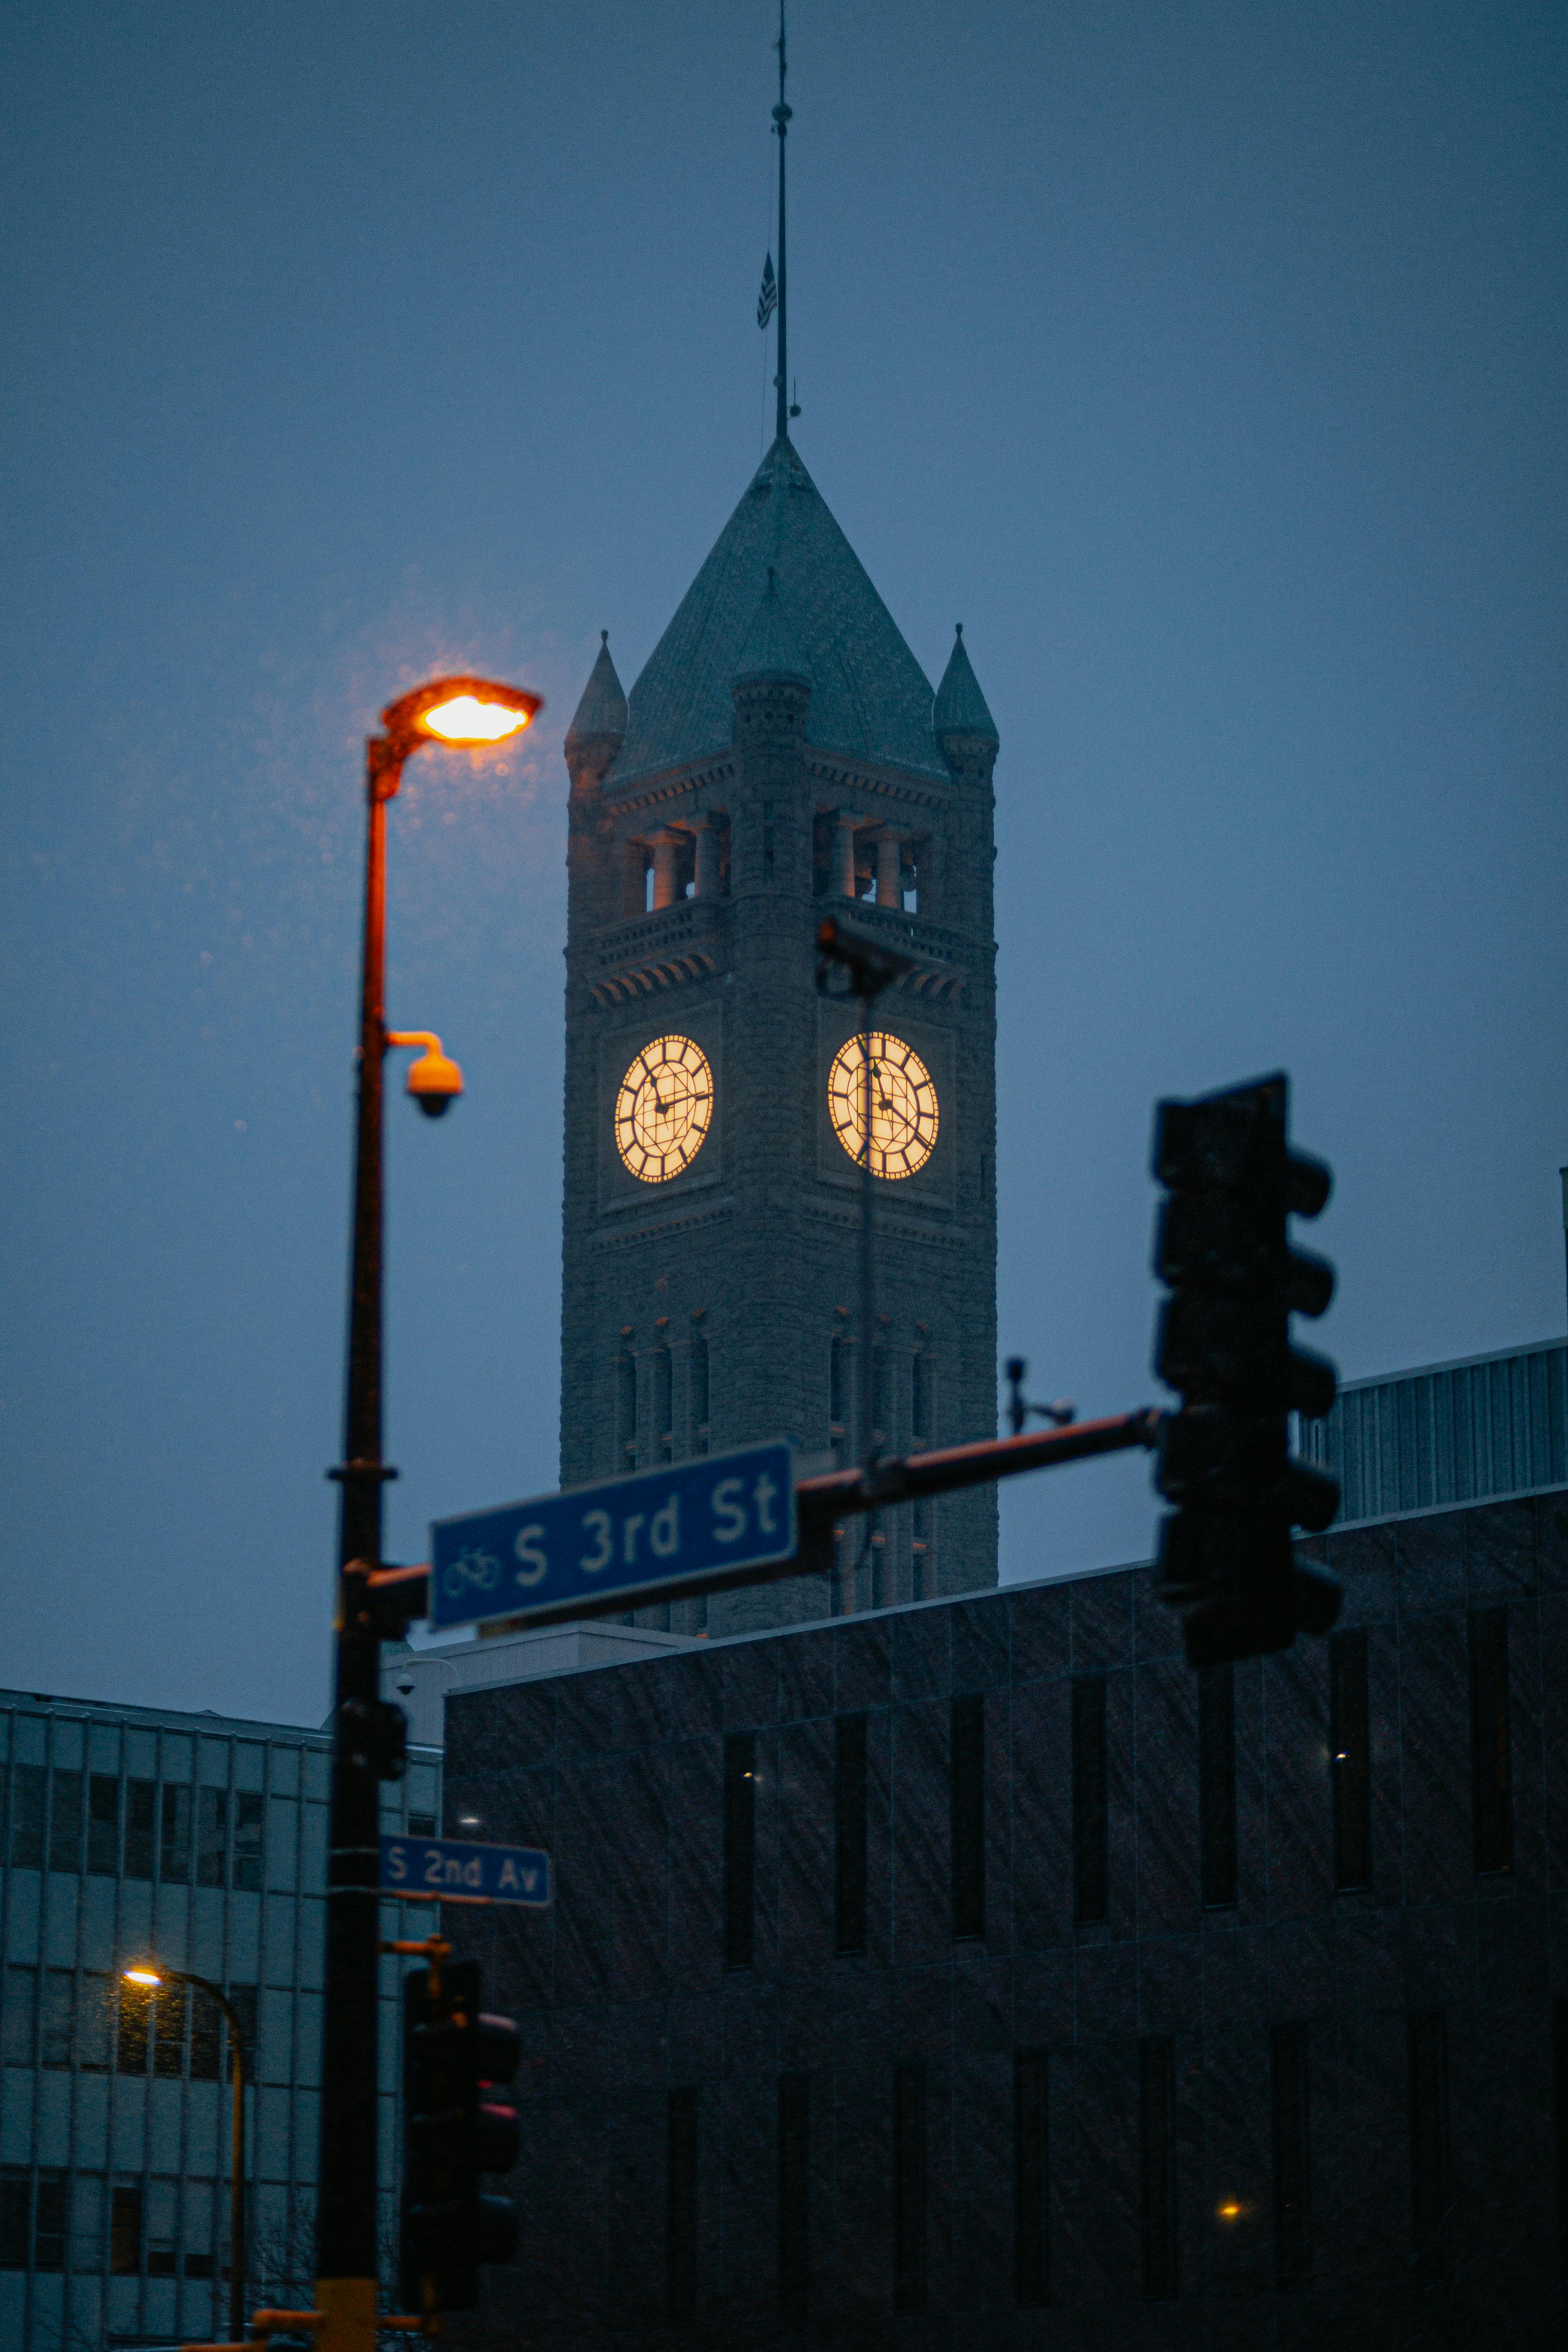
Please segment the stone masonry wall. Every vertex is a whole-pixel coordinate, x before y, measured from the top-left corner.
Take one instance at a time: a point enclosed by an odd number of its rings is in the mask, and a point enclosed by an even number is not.
[[[465,1913],[446,1927],[486,1962],[488,2000],[522,2020],[523,2249],[453,2344],[543,2352],[651,2352],[654,2347],[1542,2347],[1564,2340],[1564,2066],[1568,2060],[1568,1491],[1331,1535],[1312,1547],[1345,1580],[1344,1630],[1364,1630],[1368,1693],[1370,1883],[1336,1893],[1328,1645],[1310,1642],[1234,1671],[1234,1899],[1207,1908],[1200,1803],[1199,1690],[1145,1569],[1128,1569],[713,1644],[711,1650],[452,1699],[447,1710],[447,1815],[478,1813],[485,1837],[542,1843],[555,1854],[560,1895],[548,1917]],[[840,1718],[866,1720],[866,1948],[836,1952],[835,1777]],[[726,1759],[756,1773],[750,1964],[726,1967]],[[1104,1691],[1107,1916],[1079,1919],[1090,1782],[1073,1764]],[[979,1874],[955,1887],[953,1743],[984,1724]],[[1279,2168],[1295,2147],[1306,2172],[1282,2219]],[[780,2076],[796,2078],[791,2130],[780,2143]],[[781,2151],[803,2196],[780,2218]],[[1497,1669],[1476,1727],[1475,1660]],[[1497,1868],[1497,1788],[1506,1797],[1507,1865]],[[1018,2187],[1019,2119],[1037,2168]],[[1044,2231],[1020,2250],[1019,2197]]]

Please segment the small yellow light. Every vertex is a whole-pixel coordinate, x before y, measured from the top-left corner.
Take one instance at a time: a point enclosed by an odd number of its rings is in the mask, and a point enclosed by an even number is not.
[[[418,724],[449,743],[484,744],[499,741],[528,727],[532,714],[495,702],[482,701],[472,694],[461,694],[423,713]]]
[[[1219,2218],[1227,2221],[1237,2220],[1241,2215],[1242,2208],[1238,2202],[1228,2201],[1221,2204],[1217,2209]]]
[[[122,1971],[123,1978],[130,1982],[151,1988],[159,1988],[162,1983],[161,1976],[149,1970],[135,1969],[127,1969]]]

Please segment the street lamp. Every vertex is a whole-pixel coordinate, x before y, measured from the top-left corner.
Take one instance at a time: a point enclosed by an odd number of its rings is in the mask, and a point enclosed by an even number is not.
[[[318,2352],[374,2352],[377,2270],[378,1780],[400,1774],[407,1728],[402,1711],[379,1697],[379,1649],[383,1623],[370,1580],[381,1564],[382,1483],[396,1474],[382,1463],[383,1148],[384,1053],[392,1044],[425,1046],[409,1075],[409,1090],[427,1115],[440,1115],[461,1088],[461,1074],[430,1032],[390,1033],[384,1024],[385,812],[409,757],[426,745],[479,751],[523,731],[543,706],[536,694],[463,675],[434,680],[388,706],[366,748],[367,847],[354,1195],[343,1463],[330,1475],[342,1483],[338,1580],[317,2249]]]
[[[181,1983],[203,1991],[219,2007],[228,2025],[231,2087],[230,2238],[229,2253],[230,2297],[230,2332],[237,2344],[243,2340],[245,2324],[246,2236],[245,2208],[244,2123],[245,2044],[237,2010],[218,1985],[202,1976],[149,1962],[121,1969],[123,1980],[153,1992],[165,1983]]]

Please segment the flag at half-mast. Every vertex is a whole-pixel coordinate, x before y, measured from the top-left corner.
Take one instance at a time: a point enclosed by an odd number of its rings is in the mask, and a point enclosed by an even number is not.
[[[777,304],[778,294],[777,284],[770,250],[765,258],[757,305],[757,321],[759,329],[765,329]]]

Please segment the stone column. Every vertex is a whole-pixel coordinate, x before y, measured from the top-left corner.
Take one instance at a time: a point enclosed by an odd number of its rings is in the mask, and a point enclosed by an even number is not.
[[[716,897],[719,891],[719,865],[717,832],[710,816],[699,819],[696,830],[695,896],[700,899]]]
[[[642,842],[627,842],[622,847],[622,919],[629,919],[645,912],[645,850]]]
[[[653,837],[654,874],[653,908],[656,911],[675,904],[679,894],[679,862],[681,836],[672,830],[667,829]]]
[[[855,846],[856,818],[851,814],[841,813],[838,817],[835,848],[834,890],[837,895],[852,899],[856,897]]]
[[[876,905],[898,909],[902,905],[901,844],[899,835],[885,830],[877,838],[877,867]]]

